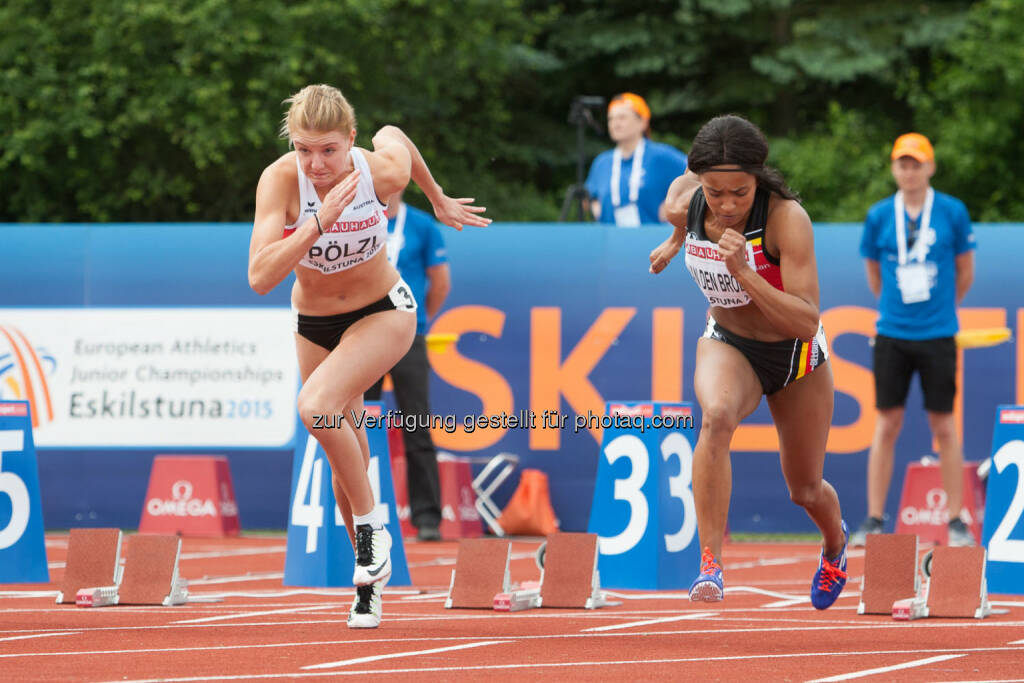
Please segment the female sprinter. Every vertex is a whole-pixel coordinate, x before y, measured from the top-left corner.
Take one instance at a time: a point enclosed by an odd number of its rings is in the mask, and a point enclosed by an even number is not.
[[[667,195],[667,213],[676,230],[650,254],[650,272],[659,274],[685,245],[685,264],[710,303],[707,328],[697,347],[694,386],[704,416],[693,462],[693,487],[702,552],[701,572],[689,589],[692,601],[721,601],[724,591],[720,558],[731,493],[730,440],[739,423],[756,409],[765,394],[779,436],[781,469],[792,501],[804,509],[823,534],[823,552],[810,589],[813,606],[824,610],[836,600],[845,583],[847,531],[835,489],[822,478],[826,444],[833,411],[833,381],[825,338],[819,319],[819,290],[811,221],[779,173],[765,165],[769,148],[763,133],[748,120],[732,115],[716,117],[704,125],[694,139],[689,158],[689,173],[675,180]]]
[[[248,268],[249,285],[260,294],[268,293],[293,271],[297,274],[290,298],[296,315],[296,349],[303,385],[298,398],[299,415],[324,449],[331,466],[333,490],[355,548],[356,562],[353,579],[358,591],[347,623],[352,628],[378,627],[381,616],[381,589],[391,573],[390,553],[391,539],[378,512],[367,475],[369,451],[365,432],[350,418],[363,412],[362,394],[409,350],[415,333],[417,302],[385,255],[387,217],[382,200],[403,189],[412,178],[424,192],[440,221],[461,230],[463,225],[486,226],[489,222],[471,199],[450,199],[434,180],[416,146],[395,126],[385,126],[373,136],[373,151],[355,147],[356,121],[353,109],[338,89],[325,85],[309,85],[287,100],[289,107],[280,131],[294,149],[267,166],[259,180]],[[318,416],[347,416],[329,429],[311,429]]]

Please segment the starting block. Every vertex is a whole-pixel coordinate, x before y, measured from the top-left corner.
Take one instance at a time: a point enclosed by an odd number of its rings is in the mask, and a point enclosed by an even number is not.
[[[77,602],[79,593],[88,587],[101,586],[105,589],[112,587],[115,598],[121,578],[120,553],[122,534],[121,529],[111,528],[75,528],[70,531],[67,556],[64,576],[56,600],[57,604]]]
[[[119,586],[115,585],[110,586],[89,588],[80,589],[77,593],[75,602],[78,607],[97,607],[115,605],[119,603]]]
[[[892,606],[892,617],[896,620],[914,620],[920,618],[928,617],[928,609],[924,598],[918,597],[914,598],[908,598],[895,601]]]
[[[540,596],[540,606],[556,608],[577,608],[594,609],[608,605],[600,588],[598,568],[598,536],[594,533],[556,533],[548,536],[545,547]]]
[[[152,605],[176,605],[183,604],[188,601],[187,581],[179,576],[178,567],[181,545],[181,537],[168,535],[136,535],[128,538],[126,544],[126,560],[119,595],[119,604]]]
[[[181,545],[181,537],[166,535],[138,535],[129,537],[125,542],[125,559],[122,567],[121,550],[122,532],[118,529],[71,529],[68,556],[64,578],[57,596],[57,603],[73,603],[82,607],[95,607],[122,604],[151,605],[182,605],[188,600],[187,581],[179,576],[178,567]]]
[[[861,598],[858,607],[858,614],[893,614],[894,618],[903,618],[896,616],[896,603],[909,601],[919,594],[920,580],[917,570],[918,540],[917,534],[868,534],[866,542]]]
[[[448,595],[445,602],[445,608],[471,608],[494,609],[496,595],[511,593],[510,576],[511,543],[506,540],[481,538],[459,540],[455,569],[452,573]]]
[[[931,573],[926,583],[924,616],[936,617],[983,618],[991,614],[991,608],[988,602],[985,573],[986,551],[984,547],[940,547],[933,549]]]
[[[497,611],[518,611],[540,607],[540,582],[524,582],[518,589],[512,590],[507,593],[500,593],[494,596],[493,608]]]

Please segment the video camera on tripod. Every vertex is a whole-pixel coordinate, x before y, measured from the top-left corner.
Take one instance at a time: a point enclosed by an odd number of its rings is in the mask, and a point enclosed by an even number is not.
[[[568,188],[563,204],[560,216],[560,221],[566,221],[572,208],[576,207],[577,221],[583,222],[588,213],[586,203],[590,199],[584,184],[585,153],[584,148],[584,129],[588,126],[599,134],[604,135],[604,130],[594,117],[591,109],[604,106],[606,99],[600,96],[587,96],[581,95],[575,97],[571,104],[568,118],[568,122],[576,126],[577,148],[577,166],[576,183]]]

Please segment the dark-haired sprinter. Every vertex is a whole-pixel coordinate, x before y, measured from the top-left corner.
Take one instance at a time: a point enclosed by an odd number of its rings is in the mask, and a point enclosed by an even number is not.
[[[676,227],[672,235],[650,254],[650,272],[659,274],[685,245],[685,264],[710,303],[707,328],[697,347],[694,386],[704,417],[693,461],[693,487],[702,553],[700,573],[689,589],[691,601],[720,601],[724,594],[720,558],[731,493],[730,441],[739,423],[756,409],[765,394],[778,433],[781,467],[792,501],[804,508],[823,535],[823,552],[811,586],[811,601],[818,610],[835,602],[845,583],[847,531],[835,489],[823,479],[825,449],[833,411],[833,380],[826,341],[819,319],[819,288],[811,220],[779,173],[765,165],[769,148],[763,133],[748,120],[732,115],[716,117],[704,125],[694,139],[689,158],[689,171],[674,182],[666,198],[669,221]]]

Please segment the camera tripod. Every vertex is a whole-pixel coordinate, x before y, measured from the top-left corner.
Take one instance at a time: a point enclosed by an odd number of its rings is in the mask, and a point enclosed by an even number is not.
[[[589,214],[589,208],[587,204],[590,198],[584,184],[584,168],[585,162],[584,139],[584,129],[587,125],[601,135],[604,131],[594,118],[590,108],[602,106],[606,100],[602,97],[596,96],[578,96],[573,99],[568,118],[569,122],[576,125],[577,152],[577,165],[576,182],[567,189],[561,211],[559,220],[563,222],[567,220],[571,211],[575,208],[577,216],[576,221],[583,222]]]

